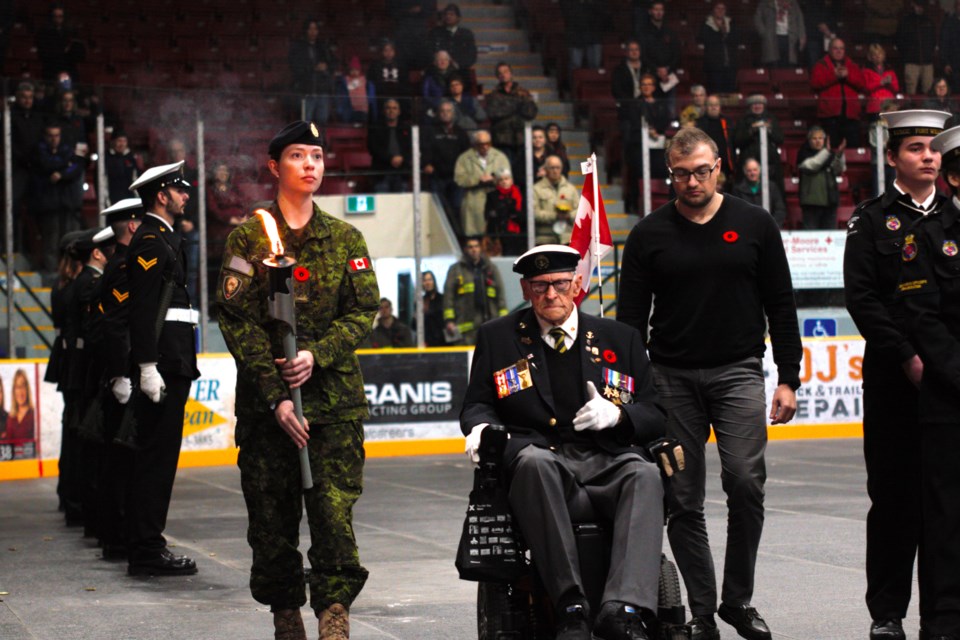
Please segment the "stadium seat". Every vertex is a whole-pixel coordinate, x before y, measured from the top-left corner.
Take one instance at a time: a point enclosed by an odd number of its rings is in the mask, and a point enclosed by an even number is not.
[[[764,68],[752,68],[748,69],[740,69],[737,74],[738,91],[746,96],[754,93],[771,94],[771,82],[769,72]]]

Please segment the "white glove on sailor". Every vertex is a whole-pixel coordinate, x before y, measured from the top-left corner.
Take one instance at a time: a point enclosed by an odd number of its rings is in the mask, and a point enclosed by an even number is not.
[[[132,395],[132,386],[130,378],[124,377],[117,377],[112,380],[111,390],[117,401],[122,405],[126,405]]]
[[[602,397],[598,392],[592,381],[586,383],[588,400],[584,406],[579,409],[573,421],[575,431],[593,430],[598,431],[615,426],[620,419],[621,410],[618,406]]]
[[[152,402],[157,403],[161,402],[161,397],[165,390],[165,385],[162,376],[158,371],[155,363],[145,363],[140,365],[141,370],[140,385],[141,390]]]
[[[488,423],[482,423],[473,427],[469,435],[466,436],[465,448],[465,452],[468,458],[475,464],[479,464],[479,450],[481,443],[481,434],[484,428],[488,427]]]

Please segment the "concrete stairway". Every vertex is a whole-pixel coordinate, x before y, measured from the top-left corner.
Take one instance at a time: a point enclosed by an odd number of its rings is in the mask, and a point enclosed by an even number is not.
[[[55,334],[49,315],[51,288],[45,287],[39,273],[27,271],[29,267],[26,261],[17,254],[14,261],[15,277],[13,290],[14,302],[20,307],[20,311],[15,311],[13,319],[14,343],[12,350],[7,348],[7,297],[6,264],[0,259],[0,284],[4,288],[0,293],[0,349],[6,357],[45,357],[50,354],[43,338],[52,344]],[[31,327],[30,322],[39,330],[39,334]]]

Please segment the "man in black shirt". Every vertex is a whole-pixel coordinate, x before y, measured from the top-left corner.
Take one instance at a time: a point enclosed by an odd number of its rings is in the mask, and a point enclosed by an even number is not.
[[[667,435],[683,442],[687,470],[671,478],[668,536],[678,565],[685,581],[692,614],[693,638],[703,640],[720,638],[713,615],[717,610],[716,581],[703,511],[705,487],[705,446],[712,425],[719,444],[723,487],[728,497],[728,532],[720,615],[744,637],[758,640],[772,638],[768,627],[750,603],[753,594],[755,562],[763,523],[764,452],[767,441],[762,357],[767,320],[779,379],[768,417],[774,425],[788,422],[794,417],[802,351],[790,273],[778,228],[770,215],[762,209],[715,191],[721,163],[714,140],[697,128],[684,128],[673,138],[666,154],[677,198],[649,215],[632,230],[624,250],[617,318],[647,334],[648,317],[651,325],[649,347],[656,387],[668,412]],[[655,298],[653,317],[649,312]]]

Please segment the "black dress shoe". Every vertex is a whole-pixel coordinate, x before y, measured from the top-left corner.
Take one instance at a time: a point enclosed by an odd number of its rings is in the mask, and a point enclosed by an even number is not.
[[[192,575],[198,573],[196,563],[188,557],[175,555],[165,548],[160,553],[157,557],[130,561],[128,565],[128,574],[132,576],[143,575]]]
[[[885,619],[883,620],[875,620],[871,623],[869,636],[870,640],[907,640],[904,632],[901,619]]]
[[[558,614],[558,622],[557,627],[556,640],[592,640],[591,632],[587,620],[587,615],[586,608],[580,604],[572,604],[563,608]]]
[[[691,640],[720,640],[720,632],[712,615],[710,616],[694,616],[687,624]]]
[[[771,640],[772,636],[768,627],[755,608],[749,605],[734,606],[721,604],[718,610],[718,614],[721,619],[735,628],[740,636],[748,640]]]
[[[631,605],[621,602],[612,601],[604,603],[596,620],[593,631],[595,638],[602,640],[649,640],[638,609]]]

